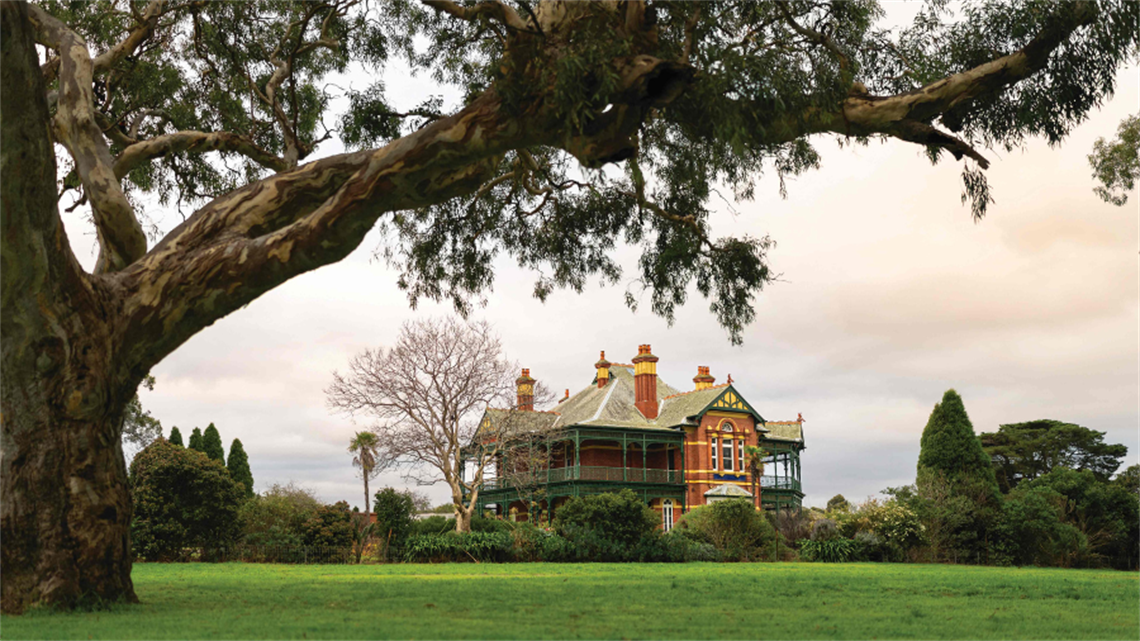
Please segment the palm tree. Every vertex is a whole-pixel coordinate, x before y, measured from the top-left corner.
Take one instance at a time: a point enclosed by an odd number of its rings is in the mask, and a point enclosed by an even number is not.
[[[744,456],[747,463],[751,480],[752,491],[753,497],[757,497],[758,486],[764,470],[764,458],[769,455],[762,447],[749,445],[744,447]]]
[[[349,445],[348,452],[354,454],[352,462],[354,466],[360,468],[364,483],[365,505],[364,513],[366,517],[370,512],[369,478],[379,471],[377,466],[380,443],[378,436],[373,431],[356,432]]]

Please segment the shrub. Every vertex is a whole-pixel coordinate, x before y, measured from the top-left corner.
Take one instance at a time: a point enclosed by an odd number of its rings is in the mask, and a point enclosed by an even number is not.
[[[556,532],[565,537],[582,536],[585,531],[591,531],[599,537],[619,546],[632,547],[646,534],[656,531],[661,518],[650,508],[632,490],[624,489],[616,493],[605,493],[579,498],[572,498],[559,508],[553,524]]]
[[[819,519],[812,524],[810,540],[815,541],[827,541],[841,537],[836,521],[829,519]]]
[[[340,501],[331,505],[320,505],[310,517],[302,524],[302,532],[304,545],[319,547],[351,548],[353,540],[352,527],[352,512],[347,502]]]
[[[150,560],[169,560],[181,557],[185,547],[197,547],[213,550],[226,546],[236,539],[240,531],[238,514],[244,498],[244,490],[217,461],[211,460],[202,453],[173,445],[160,438],[136,455],[130,467],[130,479],[134,508],[131,529],[132,548],[136,556]]]
[[[382,561],[392,561],[401,554],[406,541],[412,533],[414,504],[412,497],[407,492],[399,492],[392,488],[385,488],[374,495],[374,510],[376,514],[376,524],[375,531],[379,541],[378,551]]]
[[[405,560],[411,562],[503,562],[511,559],[512,541],[511,536],[505,532],[471,532],[462,534],[451,531],[441,534],[421,534],[408,537],[403,554]]]
[[[847,562],[856,560],[859,550],[859,544],[854,540],[842,538],[833,538],[825,540],[810,540],[802,541],[799,548],[801,558],[808,561],[827,562]]]
[[[748,500],[726,500],[715,502],[710,505],[693,509],[680,520],[677,527],[678,533],[694,541],[711,545],[718,551],[721,558],[727,561],[742,561],[757,560],[770,554],[777,535],[774,527]]]
[[[298,487],[291,483],[287,485],[275,484],[263,494],[257,495],[242,505],[240,517],[244,543],[248,545],[267,546],[300,546],[304,544],[302,530],[303,525],[314,515],[321,504],[309,490]]]

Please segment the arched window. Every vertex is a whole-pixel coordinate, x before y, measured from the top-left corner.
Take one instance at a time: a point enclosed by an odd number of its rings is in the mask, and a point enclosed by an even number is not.
[[[664,532],[668,532],[672,529],[674,522],[674,502],[670,499],[665,499],[662,503],[662,508],[663,528]]]

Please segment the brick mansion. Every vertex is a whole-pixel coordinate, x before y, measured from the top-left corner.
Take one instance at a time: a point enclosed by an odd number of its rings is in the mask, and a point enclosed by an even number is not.
[[[475,440],[493,435],[499,443],[495,464],[489,467],[477,498],[477,513],[492,512],[515,521],[529,518],[528,512],[538,510],[544,520],[569,498],[630,488],[661,515],[665,531],[688,509],[728,498],[744,498],[765,509],[792,508],[802,505],[801,456],[804,446],[802,415],[793,421],[768,421],[733,385],[731,376],[718,386],[708,367],[698,367],[691,388],[684,392],[657,378],[657,361],[648,345],[641,345],[631,364],[610,363],[602,352],[590,384],[573,395],[569,393],[550,411],[534,411],[534,380],[526,368],[517,380],[517,408],[511,410],[487,409]],[[521,448],[532,447],[534,434],[542,434],[543,462],[522,462]],[[747,446],[763,448],[761,477],[754,479],[750,476]],[[530,475],[510,474],[521,465],[531,467]]]

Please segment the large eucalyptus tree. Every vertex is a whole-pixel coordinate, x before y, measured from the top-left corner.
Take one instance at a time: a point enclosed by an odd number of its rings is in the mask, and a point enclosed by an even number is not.
[[[581,288],[587,277],[618,278],[610,250],[620,240],[643,246],[639,275],[656,312],[669,317],[694,282],[734,341],[753,316],[753,298],[769,279],[765,238],[717,238],[707,224],[709,199],[718,184],[747,199],[764,168],[781,176],[817,166],[815,137],[894,138],[960,159],[975,217],[986,212],[985,147],[1014,147],[1031,135],[1059,141],[1112,91],[1116,69],[1137,52],[1137,2],[994,2],[927,5],[912,26],[892,32],[875,26],[881,11],[871,0],[683,3],[644,1],[582,3],[324,0],[304,3],[105,0],[91,3],[0,4],[2,167],[2,507],[3,611],[15,612],[35,603],[73,605],[87,598],[132,600],[128,530],[131,508],[120,442],[124,408],[153,366],[203,328],[298,274],[344,258],[378,224],[389,230],[389,256],[404,270],[400,281],[412,297],[451,298],[461,310],[491,282],[493,258],[504,251],[541,274],[534,291],[540,298],[555,287]],[[385,94],[385,64],[396,55],[466,96],[449,114],[438,100],[398,112]],[[60,206],[75,203],[90,214],[101,252],[93,273],[79,267],[61,223]],[[194,212],[161,239],[148,244],[144,193]],[[364,69],[342,118],[329,113],[332,74]],[[308,161],[334,135],[355,151]]]

